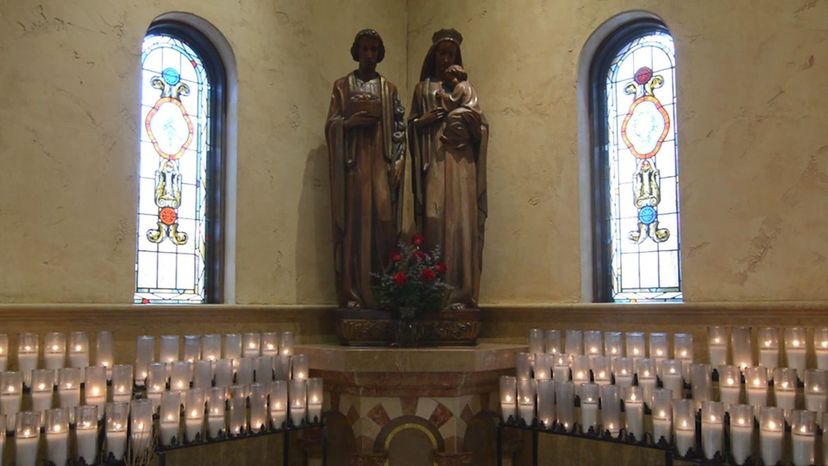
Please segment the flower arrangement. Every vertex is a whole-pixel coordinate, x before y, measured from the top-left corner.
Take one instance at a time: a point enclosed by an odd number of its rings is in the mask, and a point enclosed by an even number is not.
[[[444,281],[443,277],[446,270],[446,264],[440,260],[440,250],[438,245],[430,252],[423,251],[424,238],[418,234],[414,234],[408,243],[400,241],[398,248],[390,254],[390,264],[385,273],[375,275],[379,282],[373,288],[381,306],[386,309],[400,311],[402,318],[415,318],[417,313],[442,310],[446,305],[452,287]],[[402,315],[413,310],[414,315]]]

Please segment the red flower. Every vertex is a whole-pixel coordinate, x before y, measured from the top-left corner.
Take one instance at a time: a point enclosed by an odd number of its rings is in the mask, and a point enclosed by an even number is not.
[[[424,242],[424,237],[420,234],[416,234],[412,236],[411,243],[416,246],[421,246]]]
[[[390,260],[395,263],[400,261],[401,259],[401,254],[399,250],[395,250],[391,252],[390,256]]]
[[[435,265],[435,270],[440,273],[445,273],[447,269],[447,267],[445,263],[441,261]]]
[[[435,271],[430,268],[426,268],[422,270],[421,277],[424,281],[429,282],[435,280],[436,276],[436,275]]]
[[[146,298],[142,298],[141,303],[142,304],[150,304],[150,300]]]
[[[422,261],[426,260],[427,256],[423,251],[418,250],[414,252],[414,255],[418,261],[422,262]]]
[[[401,287],[405,284],[407,280],[407,276],[405,272],[397,272],[393,277],[393,281],[395,282],[397,287]]]

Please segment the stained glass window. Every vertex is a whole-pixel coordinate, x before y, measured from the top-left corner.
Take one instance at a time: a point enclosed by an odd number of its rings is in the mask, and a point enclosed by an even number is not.
[[[679,188],[676,112],[676,84],[674,43],[668,31],[662,26],[643,25],[612,40],[595,77],[599,90],[595,104],[602,106],[596,114],[602,118],[599,151],[603,188],[598,191],[605,205],[600,209],[603,237],[599,239],[604,250],[604,266],[607,270],[605,298],[614,302],[682,301],[680,251]]]
[[[145,36],[142,49],[139,192],[136,269],[136,288],[134,299],[135,303],[202,303],[210,301],[210,261],[215,255],[210,241],[211,229],[216,225],[213,191],[217,189],[214,173],[216,139],[213,131],[216,105],[213,77],[202,56],[187,38],[174,33],[174,27],[155,27]]]

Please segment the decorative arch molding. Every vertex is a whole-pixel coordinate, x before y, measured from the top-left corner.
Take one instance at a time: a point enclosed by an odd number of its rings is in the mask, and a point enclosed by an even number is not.
[[[401,432],[407,430],[416,430],[424,434],[431,444],[434,452],[436,453],[445,451],[445,441],[442,435],[434,425],[419,417],[409,415],[405,415],[394,419],[383,426],[376,438],[374,444],[374,452],[379,453],[387,453],[395,436]]]

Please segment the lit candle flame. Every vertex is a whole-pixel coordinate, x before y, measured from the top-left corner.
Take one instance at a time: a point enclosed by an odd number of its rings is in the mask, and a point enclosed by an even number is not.
[[[823,340],[821,343],[821,347],[824,348],[828,348],[828,340]],[[2,351],[3,350],[0,350],[0,354]]]
[[[753,380],[754,386],[759,387],[761,384],[761,382],[759,378],[754,378],[754,382]]]
[[[57,424],[56,423],[53,427],[52,431],[57,433],[61,432],[61,425]]]
[[[79,344],[75,346],[75,351],[78,352],[82,351],[83,347]]]
[[[52,346],[52,351],[54,352],[56,352],[60,349],[58,345],[57,346],[56,344]]]
[[[45,390],[46,386],[45,384],[41,382],[41,383],[38,384],[38,389],[41,391]]]
[[[772,341],[770,340],[766,340],[764,344],[766,347],[770,347],[772,345]]]
[[[687,351],[685,350],[681,350],[680,355],[681,358],[685,358],[687,355]]]
[[[633,348],[633,353],[634,355],[638,355],[639,354],[639,350],[636,346],[636,348]]]
[[[778,427],[777,426],[775,422],[771,420],[770,422],[769,420],[768,427],[769,429],[774,430]]]
[[[800,345],[800,341],[797,339],[796,339],[792,341],[792,345],[795,347],[799,347]]]
[[[739,418],[738,420],[738,424],[743,425],[745,425],[745,419],[743,418]]]
[[[671,366],[669,369],[669,371],[671,374],[675,374],[675,368]]]
[[[505,402],[510,403],[512,402],[512,400],[511,396],[507,394],[505,398]]]
[[[735,385],[735,381],[732,377],[728,377],[727,380],[727,384],[730,385]]]
[[[659,356],[663,356],[663,351],[661,349],[657,349],[656,351],[656,355]]]
[[[803,433],[807,433],[807,429],[808,430],[806,426],[804,425],[803,424],[800,428],[800,432]]]
[[[715,344],[719,344],[720,342],[720,338],[718,337],[714,337],[713,343],[714,342]]]

